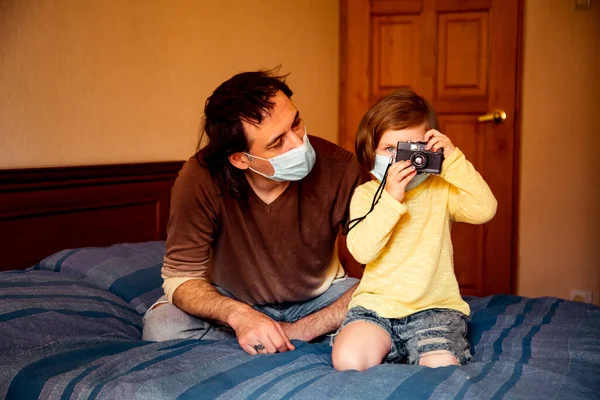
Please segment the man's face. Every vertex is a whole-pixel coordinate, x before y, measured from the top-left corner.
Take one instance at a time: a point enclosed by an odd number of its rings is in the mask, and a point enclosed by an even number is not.
[[[283,92],[279,91],[274,98],[275,104],[270,116],[268,116],[257,126],[244,122],[244,128],[247,134],[250,147],[248,153],[254,156],[266,159],[272,158],[287,152],[302,145],[305,132],[303,119],[301,119],[298,111],[292,102]],[[252,157],[247,159],[249,166],[256,170],[269,176],[273,175],[274,171],[271,165],[268,161]]]

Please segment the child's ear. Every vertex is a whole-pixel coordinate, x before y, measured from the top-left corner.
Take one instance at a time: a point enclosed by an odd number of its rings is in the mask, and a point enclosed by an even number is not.
[[[249,158],[245,153],[241,152],[237,152],[228,156],[229,162],[235,167],[241,170],[245,170],[249,168],[250,167],[249,162]]]

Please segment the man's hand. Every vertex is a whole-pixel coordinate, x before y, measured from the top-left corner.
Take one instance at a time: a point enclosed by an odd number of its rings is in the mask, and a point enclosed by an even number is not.
[[[185,282],[176,289],[173,295],[173,303],[185,312],[198,317],[212,320],[231,327],[235,330],[240,346],[249,354],[282,352],[295,349],[279,325],[267,316],[255,310],[246,304],[223,295],[218,292],[213,285],[203,280],[198,279]],[[253,346],[258,346],[258,350]]]
[[[405,189],[408,184],[415,176],[417,172],[411,164],[410,160],[398,161],[388,168],[387,179],[385,188],[387,192],[399,202],[402,202],[405,194]]]
[[[444,151],[444,157],[449,157],[454,151],[455,147],[452,142],[447,136],[436,130],[433,129],[426,132],[424,137],[424,141],[428,143],[425,150],[438,151],[441,147]]]
[[[257,354],[273,354],[279,352],[285,352],[289,350],[295,350],[288,337],[280,325],[269,317],[253,309],[249,308],[245,313],[233,316],[229,322],[230,326],[235,330],[239,344],[243,350],[252,355]]]

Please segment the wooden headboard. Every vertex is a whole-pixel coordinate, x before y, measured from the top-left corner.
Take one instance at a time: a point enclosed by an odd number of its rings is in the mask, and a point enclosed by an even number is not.
[[[28,268],[54,252],[64,249],[88,246],[104,246],[117,243],[147,241],[164,239],[168,219],[171,188],[183,161],[75,167],[6,170],[0,170],[0,271]]]

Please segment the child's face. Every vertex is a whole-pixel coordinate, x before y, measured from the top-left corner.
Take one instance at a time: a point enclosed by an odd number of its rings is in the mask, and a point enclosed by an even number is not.
[[[411,142],[423,141],[425,132],[425,123],[419,126],[398,130],[389,130],[383,133],[376,149],[376,154],[388,157],[395,155],[397,147],[397,142],[404,142],[413,141]]]

